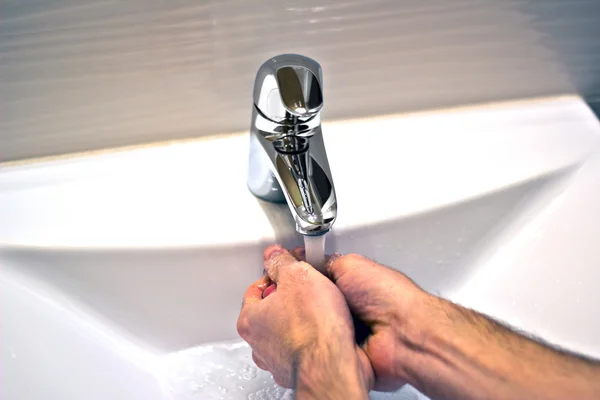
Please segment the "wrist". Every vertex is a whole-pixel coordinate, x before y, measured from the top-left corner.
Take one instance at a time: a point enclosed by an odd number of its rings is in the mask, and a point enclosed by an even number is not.
[[[294,379],[298,398],[332,399],[368,399],[368,395],[370,380],[362,370],[357,352],[354,344],[342,344],[337,339],[328,343],[317,343],[299,353],[296,362]]]
[[[447,383],[446,391],[454,390],[452,383],[456,377],[465,372],[454,368],[467,360],[477,360],[481,369],[492,371],[491,365],[497,365],[499,361],[497,352],[489,365],[481,364],[480,354],[486,354],[492,332],[486,319],[481,316],[439,297],[425,293],[419,304],[414,305],[412,314],[402,330],[397,335],[399,347],[403,357],[396,357],[396,368],[400,377],[420,391],[432,397],[444,397],[432,390]],[[471,378],[475,381],[481,381],[483,377]],[[463,365],[463,370],[469,366]]]
[[[440,314],[444,312],[442,308],[442,299],[421,290],[410,297],[411,301],[404,303],[404,308],[398,308],[391,325],[395,336],[395,353],[392,359],[395,377],[419,389],[419,366],[425,361],[424,357],[429,351],[428,347],[435,341],[438,334]]]

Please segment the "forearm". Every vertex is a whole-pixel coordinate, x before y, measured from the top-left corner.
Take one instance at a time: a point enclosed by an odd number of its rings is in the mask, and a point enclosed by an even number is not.
[[[367,384],[360,368],[355,350],[351,346],[346,350],[341,349],[337,343],[331,343],[304,352],[298,361],[295,378],[296,400],[334,400],[363,399],[368,400],[368,393]]]
[[[600,364],[554,350],[522,336],[480,314],[432,296],[417,320],[399,331],[399,346],[397,350],[398,372],[410,383],[429,396],[438,399],[464,398],[515,399],[525,398],[548,399],[576,398],[581,399],[600,399]]]

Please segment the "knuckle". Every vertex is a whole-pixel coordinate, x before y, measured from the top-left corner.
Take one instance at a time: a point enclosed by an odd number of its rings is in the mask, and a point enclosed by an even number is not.
[[[299,279],[307,277],[307,272],[315,267],[303,261],[298,261],[300,262],[295,262],[286,267],[288,269],[288,273],[291,279],[299,280]]]
[[[276,278],[278,279],[296,270],[300,262],[294,258],[284,257],[276,257],[266,264],[266,268],[268,275],[272,278]]]
[[[286,267],[297,264],[298,262],[293,256],[289,255],[280,255],[273,260],[274,264],[278,267]]]
[[[240,315],[237,321],[237,331],[241,338],[242,337],[245,341],[250,335],[250,325],[247,318],[245,316],[241,315]]]
[[[311,265],[304,261],[297,261],[295,262],[294,262],[289,265],[290,269],[295,270],[303,270],[307,268],[307,267],[311,267]]]
[[[334,280],[336,280],[347,274],[364,266],[371,263],[368,259],[359,254],[353,253],[349,254],[340,256],[331,261],[328,267],[329,272],[332,276]]]
[[[373,262],[367,258],[359,254],[352,253],[350,254],[341,256],[337,261],[341,267],[348,270],[353,269],[359,267],[363,267],[368,266],[373,264]]]

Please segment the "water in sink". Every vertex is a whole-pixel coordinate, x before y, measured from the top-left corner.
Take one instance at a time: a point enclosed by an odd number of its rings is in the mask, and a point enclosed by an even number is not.
[[[256,367],[252,360],[250,347],[245,342],[229,342],[192,348],[167,355],[166,370],[164,381],[165,388],[174,400],[201,399],[250,399],[254,400],[273,399],[292,399],[292,392],[276,385],[271,374]]]
[[[251,349],[244,341],[236,341],[209,345],[188,349],[166,355],[165,370],[163,380],[164,390],[170,395],[173,400],[247,400],[290,400],[294,399],[292,390],[282,388],[275,383],[271,374],[256,367],[252,360]],[[400,399],[405,400],[427,399],[411,387],[407,387],[396,393],[380,393],[372,392],[370,398],[374,400],[391,399],[396,400]]]

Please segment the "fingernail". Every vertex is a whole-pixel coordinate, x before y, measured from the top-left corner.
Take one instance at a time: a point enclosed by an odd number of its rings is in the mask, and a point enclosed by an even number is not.
[[[266,249],[264,253],[264,260],[267,261],[272,258],[276,256],[285,252],[286,250],[282,247],[279,245],[275,245]]]
[[[263,300],[265,298],[274,292],[277,288],[277,284],[275,283],[273,283],[264,290],[262,296]]]
[[[334,261],[342,256],[342,254],[338,252],[337,252],[333,254],[329,257],[329,258],[327,262],[326,267],[328,268],[332,265]]]

